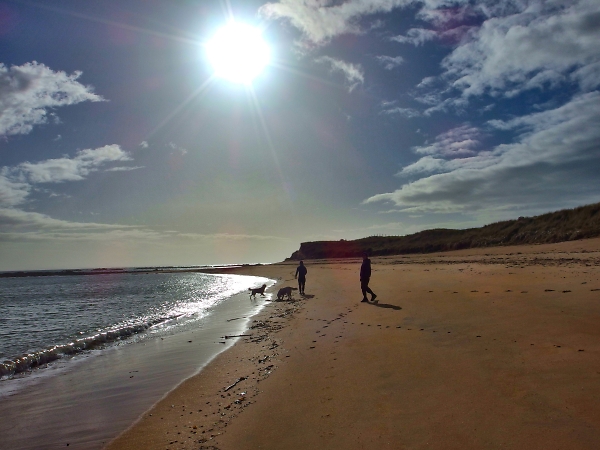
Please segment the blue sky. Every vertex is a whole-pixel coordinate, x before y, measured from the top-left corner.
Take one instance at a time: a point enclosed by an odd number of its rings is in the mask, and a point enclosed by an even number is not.
[[[466,228],[600,201],[600,3],[593,1],[306,0],[256,1],[51,1],[0,1],[0,270],[272,262],[287,258],[304,240],[351,239],[379,234],[402,235],[434,227]],[[215,32],[232,18],[259,27],[271,49],[271,64],[248,86],[216,78],[206,56],[206,46]]]

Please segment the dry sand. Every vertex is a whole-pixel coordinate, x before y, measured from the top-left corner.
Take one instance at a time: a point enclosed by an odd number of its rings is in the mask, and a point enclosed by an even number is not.
[[[439,254],[374,258],[371,286],[378,296],[378,305],[360,303],[359,260],[307,261],[307,297],[293,302],[274,302],[258,316],[248,334],[196,376],[185,381],[107,448],[112,449],[381,449],[600,449],[600,238],[557,244],[457,251]],[[272,290],[285,285],[295,286],[293,263],[241,268],[238,272],[281,279]]]

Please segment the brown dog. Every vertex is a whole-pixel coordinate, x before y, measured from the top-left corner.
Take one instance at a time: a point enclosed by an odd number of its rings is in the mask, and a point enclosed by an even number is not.
[[[288,300],[293,300],[292,295],[292,291],[294,290],[298,290],[297,288],[289,287],[284,287],[280,289],[279,290],[277,294],[277,300],[279,301],[283,300],[286,295]]]
[[[263,298],[265,296],[264,293],[265,290],[267,286],[265,285],[267,284],[263,284],[261,287],[257,288],[251,288],[249,289],[250,293],[250,297],[254,297],[255,299],[256,294],[260,294]]]

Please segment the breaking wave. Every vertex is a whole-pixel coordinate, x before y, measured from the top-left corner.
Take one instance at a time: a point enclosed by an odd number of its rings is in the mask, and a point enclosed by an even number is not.
[[[137,334],[142,333],[152,327],[180,317],[182,315],[173,315],[175,316],[158,318],[144,322],[115,327],[95,334],[87,337],[81,338],[65,344],[56,345],[46,349],[25,354],[11,360],[6,360],[0,363],[0,378],[9,378],[17,374],[29,371],[65,357],[70,357],[86,351],[100,348],[117,341],[125,339]]]

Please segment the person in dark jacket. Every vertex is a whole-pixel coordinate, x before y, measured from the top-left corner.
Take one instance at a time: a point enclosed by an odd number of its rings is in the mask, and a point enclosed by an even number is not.
[[[299,279],[298,280],[298,283],[300,295],[304,295],[304,291],[305,287],[307,270],[305,266],[304,265],[303,261],[300,261],[295,273],[295,278]]]
[[[363,260],[360,271],[360,276],[361,288],[363,296],[362,302],[368,302],[367,295],[365,294],[370,293],[371,295],[371,301],[375,302],[374,301],[377,296],[369,287],[369,283],[371,274],[371,262],[366,253],[363,256]]]

